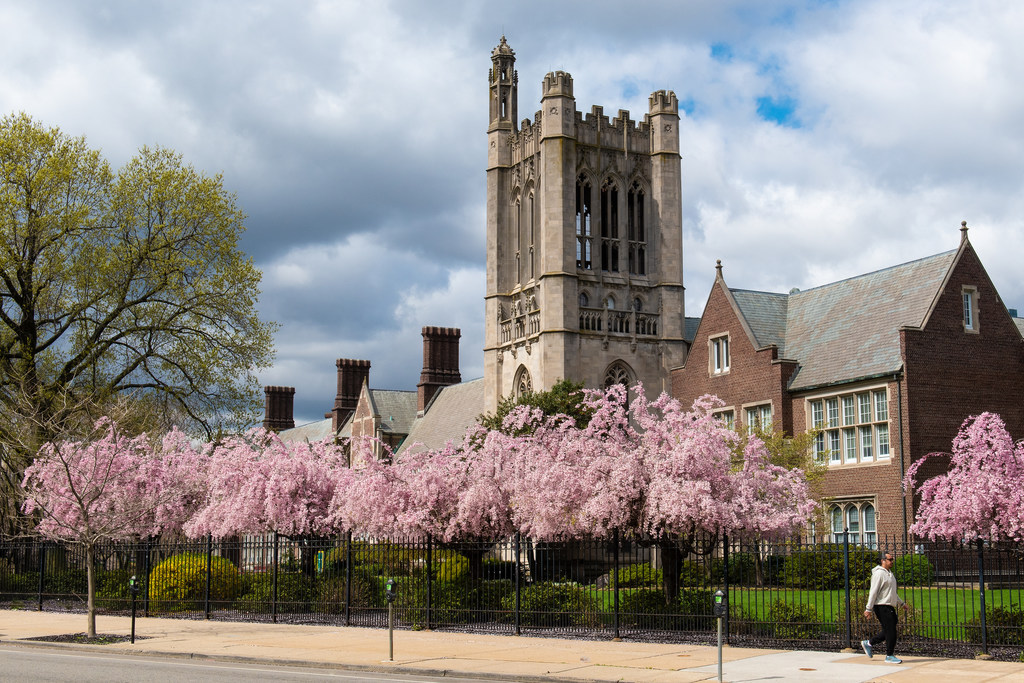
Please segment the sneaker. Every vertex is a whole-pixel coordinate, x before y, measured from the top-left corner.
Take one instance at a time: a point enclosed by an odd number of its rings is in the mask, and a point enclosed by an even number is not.
[[[861,643],[862,648],[865,653],[869,658],[873,657],[872,647],[869,640],[862,640]]]
[[[897,664],[901,664],[902,660],[897,657],[892,655],[888,655],[885,659],[885,663]]]

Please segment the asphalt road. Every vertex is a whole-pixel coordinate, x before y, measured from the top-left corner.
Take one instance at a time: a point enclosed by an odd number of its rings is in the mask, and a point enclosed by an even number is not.
[[[226,682],[249,681],[316,682],[336,681],[340,683],[381,682],[422,683],[440,681],[451,683],[483,683],[483,679],[423,676],[351,671],[320,668],[307,668],[141,656],[108,655],[103,653],[68,652],[3,645],[0,649],[0,680],[27,682],[136,683],[180,681]]]

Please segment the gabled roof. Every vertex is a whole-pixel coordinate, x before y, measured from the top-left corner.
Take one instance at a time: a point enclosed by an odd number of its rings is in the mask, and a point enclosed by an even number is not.
[[[381,390],[369,389],[372,414],[380,416],[381,421],[380,426],[382,431],[404,435],[408,434],[416,418],[418,395],[416,391],[400,390]]]
[[[898,372],[902,366],[899,331],[903,327],[922,327],[960,251],[952,250],[921,259],[811,289],[784,294],[727,288],[739,316],[754,338],[755,348],[777,345],[779,358],[796,361],[799,366],[790,383],[789,390],[799,390]]]
[[[788,304],[788,295],[737,289],[730,289],[734,299],[755,338],[755,348],[763,348],[775,344],[779,350],[779,357],[784,357],[784,352]]]
[[[901,327],[921,327],[958,253],[954,250],[790,295],[786,329],[786,357],[798,359],[800,366],[790,385],[791,390],[804,389],[839,381],[879,376],[902,369],[899,331]]]
[[[280,437],[284,442],[314,442],[323,440],[333,435],[332,428],[332,418],[325,418],[327,419],[317,421],[278,432]]]
[[[434,396],[423,415],[416,420],[408,436],[402,444],[402,450],[408,447],[424,448],[434,450],[442,448],[450,441],[457,444],[461,442],[468,428],[477,423],[477,419],[484,411],[484,384],[483,377],[469,381],[443,387]]]
[[[701,319],[700,317],[684,317],[684,340],[691,343],[695,338]]]

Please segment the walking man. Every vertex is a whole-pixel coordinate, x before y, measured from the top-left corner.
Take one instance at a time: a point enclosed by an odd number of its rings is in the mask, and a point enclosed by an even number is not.
[[[892,571],[894,558],[891,553],[885,552],[880,565],[873,568],[871,578],[869,594],[864,614],[867,619],[874,613],[879,620],[882,630],[868,640],[861,641],[861,646],[870,659],[873,655],[873,647],[879,645],[884,639],[886,646],[886,662],[896,664],[903,663],[894,653],[897,640],[897,616],[896,607],[902,606],[905,611],[910,606],[898,596],[897,583]]]

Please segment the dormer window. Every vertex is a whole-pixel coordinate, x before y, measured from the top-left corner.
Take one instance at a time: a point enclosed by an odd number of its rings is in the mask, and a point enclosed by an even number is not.
[[[710,346],[711,374],[722,374],[728,372],[730,367],[730,352],[729,335],[725,335],[709,339]]]
[[[965,287],[962,289],[963,307],[963,320],[964,330],[968,332],[977,332],[978,328],[977,297],[978,297],[976,288],[972,287]]]

